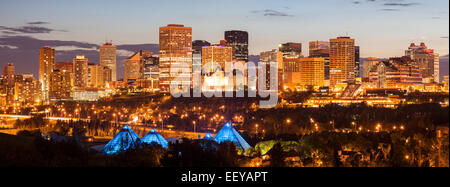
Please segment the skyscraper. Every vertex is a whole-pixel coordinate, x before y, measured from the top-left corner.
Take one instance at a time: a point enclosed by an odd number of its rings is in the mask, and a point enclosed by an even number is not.
[[[89,76],[88,71],[88,59],[84,57],[86,56],[81,55],[77,55],[76,58],[73,59],[73,64],[74,82],[74,86],[78,88],[84,88],[88,87],[88,80]]]
[[[248,42],[249,38],[248,37],[248,33],[245,31],[236,30],[232,30],[230,31],[225,31],[225,36],[226,44],[231,47],[233,48],[233,59],[240,60],[247,62],[248,62],[248,54],[249,56],[248,47]]]
[[[53,70],[55,62],[55,49],[53,49],[47,46],[44,47],[39,50],[39,82],[43,85],[41,86],[42,92],[42,101],[46,102],[47,101],[49,100],[49,92],[51,84],[50,82],[51,78],[51,73]]]
[[[128,82],[130,80],[135,80],[144,78],[144,65],[143,51],[141,50],[138,52],[137,52],[125,60],[125,64],[124,81]]]
[[[7,100],[13,100],[14,98],[15,77],[15,67],[13,63],[8,63],[5,67],[4,65],[3,74],[5,83],[4,83],[5,85]]]
[[[324,79],[328,81],[329,83],[330,75],[330,43],[327,41],[312,41],[310,42],[309,43],[309,57],[312,58],[318,58],[316,57],[324,58]]]
[[[100,46],[100,65],[107,67],[110,69],[111,69],[111,77],[105,77],[105,81],[109,82],[112,81],[116,81],[117,79],[116,75],[117,71],[116,64],[116,46],[112,45],[112,42],[106,42],[104,45]]]
[[[285,75],[286,79],[285,86],[292,90],[299,89],[306,89],[312,87],[321,87],[325,85],[324,78],[325,74],[324,73],[324,58],[312,57],[307,58],[298,58],[284,59],[285,69]]]
[[[203,40],[196,40],[192,42],[192,53],[195,54],[201,54],[202,52],[202,48],[206,46],[210,46],[212,44],[207,41]]]
[[[68,71],[63,69],[56,69],[51,73],[51,77],[50,98],[53,99],[66,99],[70,98],[71,88],[72,90],[71,76],[71,72]]]
[[[270,90],[270,86],[271,82],[278,82],[276,83],[278,86],[278,90],[282,90],[283,88],[283,59],[283,54],[282,52],[275,49],[271,51],[261,52],[260,55],[260,63],[265,66],[265,72],[261,72],[266,74],[266,82],[265,80],[266,85],[266,90]],[[271,76],[270,70],[271,72],[271,70],[270,66],[272,62],[276,63],[276,66],[278,74],[276,75]],[[277,81],[274,81],[276,77]]]
[[[162,91],[169,91],[171,83],[176,76],[184,81],[177,82],[178,85],[184,84],[191,83],[192,65],[192,27],[184,27],[184,25],[170,24],[165,27],[160,27],[159,32],[159,58],[160,86]],[[175,72],[171,72],[171,67],[179,71]],[[182,64],[186,64],[189,67],[183,68]]]
[[[202,67],[205,67],[205,64],[209,64],[212,65],[203,70],[208,73],[213,73],[217,70],[219,69],[220,70],[225,71],[225,63],[228,62],[232,62],[232,47],[218,46],[207,46],[202,48]]]
[[[289,43],[281,44],[279,46],[279,51],[283,53],[283,58],[298,58],[302,57],[302,44],[300,43],[287,42]]]
[[[337,84],[347,82],[353,82],[355,78],[355,40],[348,37],[339,37],[335,39],[330,39],[330,88],[334,88]]]

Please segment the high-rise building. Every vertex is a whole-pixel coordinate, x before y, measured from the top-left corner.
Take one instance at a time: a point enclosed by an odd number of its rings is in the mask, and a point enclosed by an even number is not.
[[[110,73],[105,73],[105,69],[106,71],[110,71],[111,70],[107,67],[101,66],[103,65],[89,63],[88,68],[88,87],[93,88],[103,88],[106,86],[105,75],[110,75]]]
[[[50,98],[53,99],[59,100],[60,99],[66,99],[70,98],[71,93],[72,89],[72,73],[66,70],[62,69],[55,69],[51,74]]]
[[[365,62],[364,60],[363,67],[363,76],[361,77],[365,78],[369,78],[370,72],[372,67],[373,67],[379,63],[379,62],[376,57],[368,57],[368,58]]]
[[[420,73],[424,80],[432,80],[430,81],[426,81],[427,83],[434,82],[438,83],[440,82],[439,71],[439,54],[435,53],[433,49],[428,49],[424,42],[419,45],[421,46],[417,46],[413,43],[411,43],[410,47],[405,52],[405,56],[409,57],[414,61],[418,62],[420,67]]]
[[[49,92],[51,84],[50,85],[51,73],[53,70],[55,62],[55,49],[53,49],[47,46],[44,47],[39,50],[39,82],[41,83],[42,95],[42,100],[45,102],[49,100]]]
[[[178,85],[185,84],[191,84],[192,64],[192,27],[184,27],[184,25],[170,24],[165,27],[160,27],[159,32],[159,70],[160,86],[162,91],[169,91],[172,81],[177,77],[182,80],[177,82]],[[175,72],[171,72],[171,68],[178,70]],[[183,64],[187,65],[189,67],[185,67]]]
[[[149,52],[140,50],[125,60],[125,74],[124,72],[125,78],[123,79],[127,82],[131,80],[135,81],[135,80],[144,78],[145,58],[151,57],[153,55]]]
[[[287,42],[289,43],[280,44],[279,47],[279,51],[283,53],[283,58],[298,58],[303,57],[302,54],[302,45],[301,43]]]
[[[328,81],[329,83],[330,75],[330,42],[326,41],[313,41],[309,42],[309,57],[311,58],[315,58],[319,57],[320,58],[324,58],[324,79]]]
[[[116,72],[117,74],[116,61],[116,46],[112,45],[112,42],[106,42],[104,45],[100,46],[100,65],[104,66],[102,67],[109,67],[107,68],[111,69],[111,77],[105,77],[105,79],[107,82],[116,81],[117,79]]]
[[[348,37],[339,37],[335,39],[330,39],[330,87],[334,89],[337,84],[347,82],[347,83],[355,81],[355,40]]]
[[[213,73],[219,70],[225,71],[225,63],[228,62],[232,62],[232,47],[218,46],[212,45],[214,46],[207,46],[202,48],[202,67],[206,67],[206,69],[204,69],[204,72],[209,73]],[[208,67],[207,68],[205,64],[209,64],[210,66]]]
[[[324,67],[325,59],[317,57],[312,57],[308,58],[284,59],[284,63],[288,64],[288,72],[286,72],[286,82],[285,84],[287,88],[294,89],[305,89],[317,87],[321,87],[325,85],[324,71]]]
[[[230,31],[225,31],[225,37],[226,45],[232,47],[233,49],[233,59],[248,62],[249,51],[248,50],[248,45],[249,37],[247,32],[245,31],[236,30],[232,30]]]
[[[265,66],[265,72],[261,72],[261,73],[265,73],[266,79],[265,84],[266,82],[266,90],[270,90],[270,86],[271,82],[277,82],[278,90],[282,90],[284,85],[283,78],[284,73],[283,68],[283,54],[282,52],[275,49],[271,51],[261,52],[260,55],[260,61],[261,65]],[[271,69],[270,67],[271,63],[276,63],[276,66],[278,74],[274,76],[271,75]]]
[[[30,74],[20,74],[15,76],[15,80],[14,99],[16,102],[22,106],[31,106],[37,103],[40,103],[41,99],[41,84]]]
[[[73,59],[73,64],[74,82],[74,86],[78,88],[84,88],[88,87],[88,80],[89,76],[88,71],[88,59],[84,57],[86,56],[81,55],[77,55],[76,58]]]
[[[355,46],[355,71],[354,69],[355,73],[355,77],[360,77],[360,48],[359,46]]]
[[[6,99],[9,101],[14,99],[14,95],[15,79],[15,67],[13,63],[8,63],[5,67],[4,65],[3,74],[4,87],[6,95]]]

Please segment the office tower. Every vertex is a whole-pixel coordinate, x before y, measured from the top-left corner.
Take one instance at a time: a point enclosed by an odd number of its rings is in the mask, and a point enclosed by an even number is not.
[[[4,86],[7,100],[10,101],[14,99],[14,95],[15,79],[15,67],[13,63],[8,63],[6,66],[5,65],[3,70]]]
[[[84,88],[88,87],[88,75],[89,77],[88,70],[88,59],[84,57],[86,56],[81,55],[77,55],[76,58],[73,59],[73,64],[74,82],[74,86],[78,88]]]
[[[184,27],[184,25],[170,24],[165,27],[160,27],[159,32],[159,72],[161,91],[169,91],[171,83],[175,77],[183,80],[176,83],[174,83],[179,85],[184,84],[190,84],[192,79],[191,80],[192,68],[192,27]],[[177,70],[175,73],[170,71],[171,67]],[[182,64],[189,66],[185,68]]]
[[[15,76],[14,101],[15,99],[21,106],[25,106],[25,107],[34,105],[36,103],[40,103],[41,95],[41,84],[30,74],[20,74]]]
[[[202,48],[201,59],[204,77],[202,75],[202,79],[206,87],[212,86],[217,87],[222,87],[228,85],[227,79],[225,79],[225,63],[231,63],[233,59],[233,47],[228,47],[216,45],[211,46],[206,46]]]
[[[278,90],[282,90],[283,88],[283,54],[282,52],[275,49],[271,51],[261,52],[260,55],[260,61],[261,65],[265,66],[265,72],[261,72],[261,73],[265,73],[266,79],[265,83],[266,87],[265,90],[270,90],[270,83],[275,81],[275,79],[278,79],[276,84],[278,85]],[[275,63],[277,70],[278,74],[274,76],[271,76],[271,72],[270,74],[271,69],[270,67],[271,63]]]
[[[59,69],[53,69],[55,70],[51,73],[51,77],[50,98],[53,99],[57,99],[55,100],[62,99],[69,99],[70,97],[71,92],[72,88],[72,80],[71,76],[72,76],[71,72],[61,68],[62,69],[58,68]]]
[[[418,63],[411,60],[411,58],[404,56],[406,57],[394,58],[390,58],[389,60],[381,62],[372,67],[369,77],[370,82],[374,84],[378,88],[396,88],[407,89],[412,86],[416,84],[422,84],[422,79],[420,75],[420,71]]]
[[[307,58],[300,58],[284,59],[285,69],[285,83],[286,87],[293,90],[295,89],[299,89],[303,90],[312,88],[317,87],[321,87],[325,85],[325,80],[324,67],[325,59],[317,57],[311,57]]]
[[[324,79],[328,81],[329,83],[330,75],[330,43],[327,41],[312,41],[310,42],[309,43],[309,57],[312,58],[318,57],[323,58],[324,58]]]
[[[355,70],[354,72],[355,66],[355,40],[348,37],[339,37],[335,39],[330,39],[330,87],[335,88],[337,84],[353,82],[355,79]]]
[[[196,40],[192,42],[192,53],[195,54],[201,54],[202,52],[202,48],[208,46],[212,45],[208,42],[204,40]]]
[[[111,77],[105,77],[106,82],[117,81],[116,72],[117,74],[116,61],[116,46],[112,45],[112,42],[106,42],[104,45],[100,46],[100,65],[104,66],[102,67],[109,67],[107,68],[111,69]]]
[[[202,67],[205,67],[204,72],[209,73],[213,73],[219,70],[225,71],[225,63],[228,62],[232,62],[233,55],[232,54],[233,48],[231,47],[217,46],[207,46],[202,48]],[[209,66],[204,65],[209,63]]]
[[[302,54],[302,45],[303,44],[299,43],[287,42],[289,43],[281,44],[279,46],[279,51],[283,53],[283,58],[298,58],[303,57]]]
[[[193,71],[193,75],[197,75],[201,74],[202,62],[202,48],[205,47],[209,46],[212,44],[204,40],[194,40],[192,46],[193,50],[192,55],[193,53],[193,61],[192,65]],[[193,77],[194,79],[194,76]]]
[[[428,49],[426,45],[422,42],[420,46],[416,46],[413,42],[410,46],[405,52],[405,56],[409,57],[414,61],[418,62],[420,67],[420,73],[421,75],[424,79],[426,83],[429,83],[434,82],[438,83],[440,82],[439,73],[439,54],[435,53],[433,49]]]
[[[236,30],[232,30],[230,31],[225,31],[225,37],[226,45],[229,46],[233,48],[233,59],[239,60],[243,61],[248,62],[248,54],[249,56],[248,47],[248,42],[249,38],[248,37],[248,33],[245,31]]]
[[[42,95],[42,99],[44,102],[48,101],[49,97],[50,81],[51,71],[52,73],[55,62],[55,49],[53,49],[47,46],[44,47],[39,50],[39,82],[41,83]]]
[[[355,73],[355,77],[360,77],[360,48],[359,46],[355,46],[355,70],[354,68]]]
[[[365,78],[369,78],[370,72],[372,68],[373,67],[379,63],[379,62],[376,57],[368,57],[368,58],[365,62],[364,60],[363,67],[363,76],[361,77]]]
[[[144,51],[140,50],[140,51],[127,58],[125,61],[125,76],[124,80],[127,82],[132,80],[134,81],[138,79],[142,79],[144,78],[145,64],[145,59],[147,59],[150,57],[152,57],[152,53],[147,51]]]
[[[105,71],[110,71],[110,69],[101,65],[89,63],[88,68],[88,86],[91,88],[104,88],[106,85],[105,76],[111,75],[111,73],[105,73]]]

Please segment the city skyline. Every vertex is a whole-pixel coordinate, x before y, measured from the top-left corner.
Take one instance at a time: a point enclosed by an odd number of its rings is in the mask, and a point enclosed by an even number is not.
[[[130,50],[131,45],[158,45],[158,28],[171,23],[184,25],[193,28],[192,34],[193,40],[218,41],[223,38],[223,32],[229,30],[243,30],[249,32],[249,55],[257,55],[263,51],[269,51],[282,43],[291,42],[303,43],[303,51],[308,51],[307,42],[338,37],[347,35],[356,39],[356,45],[361,46],[361,58],[373,57],[386,58],[402,55],[406,45],[412,42],[418,43],[424,42],[443,56],[448,55],[448,10],[448,1],[437,0],[425,2],[387,0],[379,1],[329,1],[325,3],[306,1],[291,1],[287,0],[279,2],[262,1],[229,2],[225,3],[198,1],[187,3],[182,1],[162,2],[157,3],[159,9],[149,5],[156,2],[139,2],[133,3],[113,2],[107,4],[100,1],[85,3],[58,2],[48,1],[37,3],[29,0],[24,4],[16,2],[2,1],[0,15],[9,19],[0,20],[0,53],[1,65],[11,62],[16,63],[18,72],[29,72],[24,69],[26,61],[17,55],[18,51],[23,51],[25,47],[18,45],[16,41],[23,40],[36,43],[50,43],[58,51],[65,53],[78,51],[89,53],[95,51],[108,39],[118,46],[117,55],[118,70],[123,69],[123,60],[138,50]],[[116,12],[129,8],[134,10],[132,14],[120,14]],[[75,15],[70,11],[59,14],[64,9],[77,10]],[[56,61],[71,61],[63,57],[59,60],[58,55]],[[383,28],[396,28],[382,33]],[[174,8],[172,14],[167,12],[168,8]],[[150,7],[145,12],[141,7]],[[220,11],[213,7],[223,7]],[[92,59],[96,64],[100,60]],[[44,11],[50,8],[54,11]],[[319,14],[325,10],[326,14]],[[95,33],[91,28],[95,26]],[[90,58],[89,54],[84,54]]]

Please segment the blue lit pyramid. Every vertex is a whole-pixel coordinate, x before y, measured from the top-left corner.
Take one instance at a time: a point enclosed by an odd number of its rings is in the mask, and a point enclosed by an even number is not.
[[[168,148],[168,143],[155,129],[151,129],[149,133],[144,137],[142,138],[142,142],[145,143],[149,144],[156,143],[160,145],[164,148]]]
[[[108,155],[117,154],[121,152],[125,151],[131,148],[133,149],[139,146],[140,140],[139,136],[127,125],[125,125],[120,131],[120,132],[113,137],[104,147],[103,152]]]
[[[202,138],[205,140],[214,140],[214,137],[209,133],[205,134],[206,135]]]
[[[242,149],[246,150],[250,148],[250,146],[241,136],[236,130],[232,128],[231,124],[228,121],[221,130],[216,134],[215,139],[218,143],[221,143],[227,141],[233,142],[237,145],[236,146]]]

